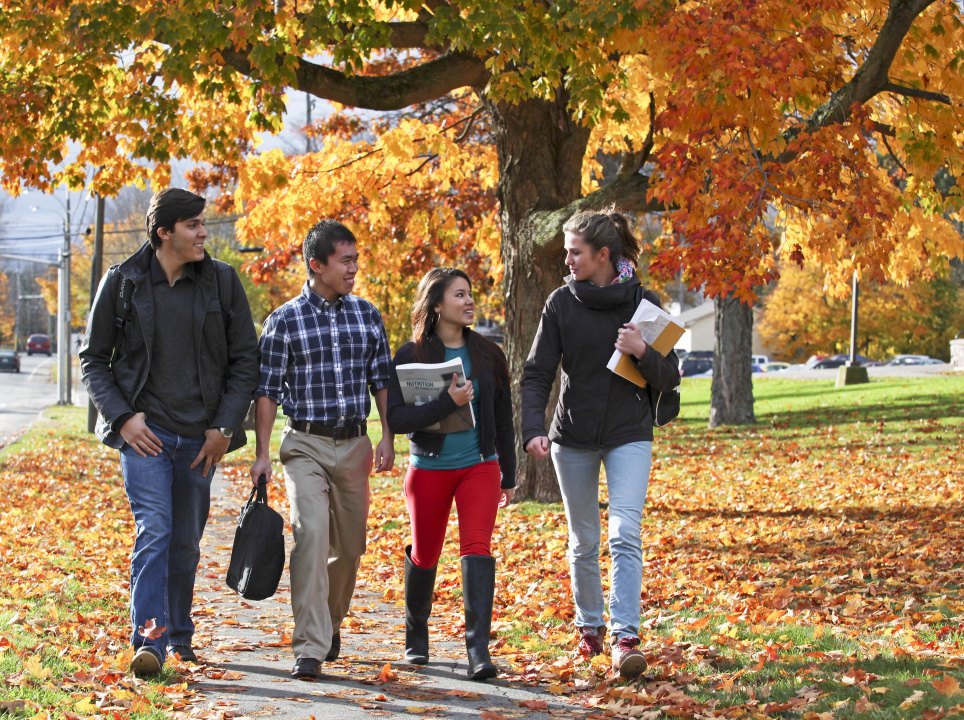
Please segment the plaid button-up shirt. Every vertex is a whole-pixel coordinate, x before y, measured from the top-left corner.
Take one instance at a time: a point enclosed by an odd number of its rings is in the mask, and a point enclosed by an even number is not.
[[[365,421],[371,409],[369,389],[373,393],[387,386],[391,367],[391,354],[382,319],[377,309],[367,301],[349,294],[331,303],[313,292],[306,283],[301,294],[274,311],[265,321],[260,341],[261,355],[261,370],[258,396],[265,396],[282,405],[284,414],[291,419],[338,426],[351,426]]]

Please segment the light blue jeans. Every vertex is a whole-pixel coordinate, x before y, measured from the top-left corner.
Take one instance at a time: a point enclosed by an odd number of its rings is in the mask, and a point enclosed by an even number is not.
[[[652,441],[640,441],[611,448],[584,450],[551,444],[551,455],[561,489],[569,530],[568,558],[575,605],[577,627],[605,627],[603,594],[599,558],[601,531],[599,504],[600,465],[605,466],[609,497],[608,541],[611,559],[609,606],[611,636],[615,639],[638,636],[641,610],[642,567],[641,519],[647,491],[651,464]]]
[[[131,560],[130,605],[133,647],[148,645],[164,660],[168,645],[176,649],[191,647],[194,627],[191,617],[195,580],[200,556],[199,545],[208,516],[214,467],[203,477],[204,460],[193,469],[189,468],[205,442],[205,436],[185,437],[169,432],[148,421],[149,428],[163,442],[162,451],[156,456],[142,457],[128,445],[121,447],[120,457],[126,492],[135,521],[136,535]],[[158,637],[151,639],[140,636],[137,627],[144,627],[150,620],[167,629]]]

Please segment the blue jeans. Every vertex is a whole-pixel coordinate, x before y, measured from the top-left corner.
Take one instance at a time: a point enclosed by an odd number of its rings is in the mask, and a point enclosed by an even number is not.
[[[599,558],[601,531],[599,504],[600,463],[605,467],[609,496],[609,517],[608,538],[611,560],[611,576],[609,600],[610,634],[615,639],[638,636],[641,612],[642,564],[641,519],[649,481],[652,445],[651,441],[640,441],[611,448],[584,450],[551,444],[551,455],[561,489],[569,530],[568,556],[578,627],[596,628],[605,626],[603,594]]]
[[[164,659],[168,645],[177,648],[191,646],[194,629],[191,614],[196,573],[200,557],[199,545],[208,516],[213,468],[203,477],[204,460],[193,469],[189,467],[204,445],[205,437],[183,437],[148,422],[150,429],[163,443],[162,451],[156,456],[142,457],[126,443],[119,452],[126,491],[135,522],[136,534],[131,560],[130,599],[133,647],[149,645]],[[158,638],[148,640],[137,632],[152,619],[158,628],[167,628]]]

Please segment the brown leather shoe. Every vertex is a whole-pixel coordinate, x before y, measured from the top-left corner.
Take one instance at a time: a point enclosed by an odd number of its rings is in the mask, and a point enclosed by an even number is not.
[[[641,651],[636,647],[639,643],[639,637],[626,636],[618,639],[612,645],[612,668],[619,672],[620,676],[626,679],[637,679],[647,667],[647,662]]]
[[[321,661],[311,658],[302,658],[297,660],[291,674],[292,677],[298,679],[306,679],[315,680],[322,679],[323,675],[321,671]]]

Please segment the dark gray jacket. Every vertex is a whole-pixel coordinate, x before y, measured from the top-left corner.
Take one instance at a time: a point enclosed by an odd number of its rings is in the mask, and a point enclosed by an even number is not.
[[[150,371],[156,310],[149,266],[155,250],[146,242],[139,250],[121,264],[111,267],[102,279],[90,311],[84,343],[79,353],[83,378],[88,393],[99,413],[95,434],[106,444],[119,450],[125,443],[118,430],[134,412],[134,405]],[[260,352],[248,302],[239,278],[230,265],[211,258],[205,250],[204,259],[197,264],[193,330],[202,397],[212,427],[229,427],[236,431],[230,448],[240,447],[246,441],[241,426],[257,387],[260,368]],[[130,309],[122,332],[116,327],[115,320],[125,315],[120,306],[119,292],[122,276],[134,282]],[[221,292],[228,306],[222,315],[215,272],[219,273]]]
[[[646,390],[613,373],[606,367],[614,351],[619,329],[632,318],[636,303],[636,291],[640,284],[636,276],[627,282],[601,287],[586,281],[573,281],[569,276],[565,285],[549,295],[525,367],[521,385],[523,446],[535,437],[547,435],[552,442],[576,449],[610,448],[629,443],[653,439],[653,420]],[[667,392],[679,386],[680,377],[677,365],[650,347],[636,365],[643,378],[656,390]],[[560,362],[562,366],[561,390],[549,432],[545,429],[546,407]],[[657,295],[647,289],[644,298],[660,306]]]

